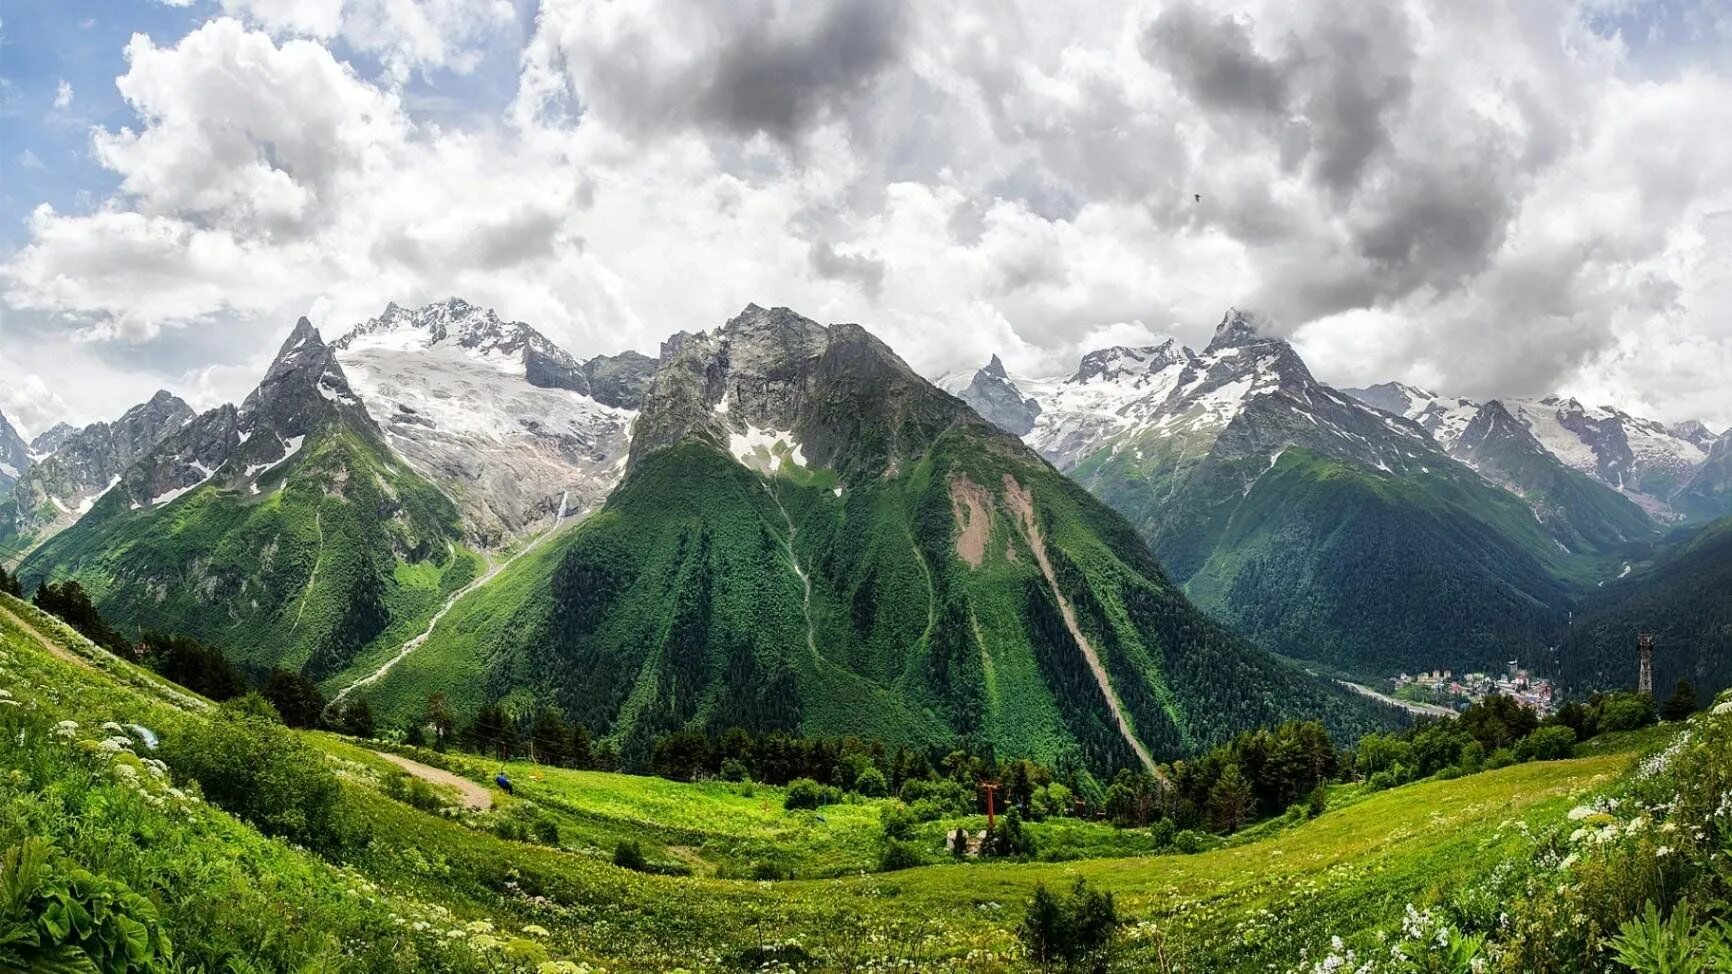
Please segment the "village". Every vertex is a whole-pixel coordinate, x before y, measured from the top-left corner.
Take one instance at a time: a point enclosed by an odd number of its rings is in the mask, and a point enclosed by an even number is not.
[[[1542,716],[1550,715],[1556,707],[1553,683],[1550,678],[1537,676],[1519,665],[1519,660],[1510,660],[1505,672],[1497,675],[1480,672],[1465,673],[1457,676],[1447,669],[1411,674],[1404,672],[1392,678],[1395,698],[1436,705],[1459,711],[1492,694],[1508,696]]]

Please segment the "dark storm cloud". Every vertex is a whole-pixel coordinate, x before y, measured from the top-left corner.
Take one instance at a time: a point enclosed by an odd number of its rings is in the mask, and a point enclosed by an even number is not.
[[[794,3],[771,15],[767,4],[722,4],[693,0],[665,13],[680,22],[669,31],[680,40],[678,54],[664,59],[653,37],[629,32],[588,45],[589,37],[573,40],[579,49],[565,53],[565,65],[587,110],[602,110],[617,124],[640,131],[671,131],[693,126],[730,137],[747,138],[762,133],[784,144],[795,144],[814,126],[835,115],[844,115],[881,74],[900,59],[908,43],[910,15],[903,1],[843,0],[833,3]]]
[[[1339,195],[1356,190],[1370,160],[1389,146],[1391,117],[1403,108],[1412,90],[1411,73],[1415,59],[1404,13],[1378,4],[1355,4],[1343,18],[1325,20],[1319,30],[1301,42],[1302,64],[1299,75],[1306,87],[1302,111],[1313,138],[1313,172],[1318,180]]]
[[[886,267],[882,260],[865,255],[839,253],[830,242],[814,242],[809,249],[808,258],[811,270],[821,278],[843,281],[853,284],[869,297],[876,298],[882,287]]]
[[[1285,113],[1287,97],[1286,68],[1257,54],[1246,26],[1229,15],[1214,16],[1190,4],[1181,4],[1161,12],[1147,28],[1140,41],[1140,50],[1146,60],[1167,70],[1198,104],[1214,108],[1249,111],[1277,115]]]
[[[763,132],[785,142],[793,141],[831,106],[851,98],[900,55],[908,21],[902,4],[867,0],[844,0],[825,9],[813,22],[787,35],[748,29],[719,47],[708,78],[703,81],[699,111],[712,121],[743,135]]]

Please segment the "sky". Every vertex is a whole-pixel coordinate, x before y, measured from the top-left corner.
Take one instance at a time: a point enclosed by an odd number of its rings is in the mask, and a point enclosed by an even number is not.
[[[203,408],[244,397],[297,317],[307,315],[331,338],[384,309],[459,296],[533,325],[580,357],[632,348],[652,353],[669,333],[713,328],[751,302],[869,326],[928,376],[975,367],[997,352],[1015,373],[1062,374],[1091,348],[1176,338],[1201,347],[1227,306],[1253,309],[1338,386],[1402,379],[1443,393],[1481,397],[1566,393],[1654,418],[1732,427],[1732,6],[1718,0],[1149,0],[1124,4],[959,0],[942,4],[870,0],[21,0],[0,11],[0,410],[26,431],[108,418],[165,387]]]

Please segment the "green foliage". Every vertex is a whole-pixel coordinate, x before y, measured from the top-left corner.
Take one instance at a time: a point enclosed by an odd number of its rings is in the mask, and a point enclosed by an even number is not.
[[[260,717],[247,705],[222,704],[208,720],[193,722],[165,740],[162,757],[176,771],[198,781],[207,799],[248,821],[267,834],[281,836],[315,849],[338,850],[349,838],[341,817],[341,787],[320,756],[282,725]]]
[[[1663,720],[1674,722],[1685,719],[1698,708],[1694,686],[1688,679],[1679,679],[1672,693],[1660,707],[1659,716]]]
[[[1561,760],[1571,756],[1576,742],[1576,732],[1567,726],[1547,726],[1539,729],[1516,744],[1514,754],[1518,761],[1541,760]]]
[[[32,600],[37,607],[59,618],[98,645],[118,655],[129,655],[131,650],[129,641],[105,620],[79,582],[74,579],[57,584],[45,581],[37,589]]]
[[[886,840],[877,864],[879,872],[888,872],[912,868],[923,864],[923,858],[918,846],[906,840],[892,838]]]
[[[49,844],[33,836],[0,854],[0,960],[10,969],[45,972],[151,972],[172,970],[173,947],[152,903],[120,883],[55,860]]]
[[[822,785],[808,778],[799,778],[789,784],[783,806],[789,810],[814,809],[842,801],[841,790],[833,786]]]
[[[1732,925],[1726,922],[1698,924],[1688,904],[1675,909],[1670,916],[1662,920],[1654,902],[1649,900],[1641,914],[1625,922],[1611,944],[1616,961],[1638,974],[1701,974],[1732,970]]]
[[[1626,577],[1607,581],[1578,612],[1572,624],[1562,632],[1557,654],[1563,678],[1574,689],[1635,686],[1634,635],[1644,631],[1656,635],[1655,670],[1656,686],[1666,686],[1679,679],[1694,679],[1697,692],[1706,698],[1732,684],[1732,601],[1725,597],[1732,588],[1732,516],[1693,530],[1679,532],[1648,562]]]
[[[144,662],[160,675],[218,702],[246,693],[248,686],[245,676],[221,652],[190,638],[146,631],[142,639]]]
[[[1036,886],[1018,935],[1029,959],[1041,968],[1086,971],[1103,971],[1107,969],[1112,942],[1120,923],[1112,893],[1090,888],[1086,880],[1079,876],[1067,894],[1054,894],[1043,883]]]
[[[258,691],[276,710],[284,724],[298,728],[310,728],[318,725],[324,711],[325,701],[316,682],[296,672],[274,668],[268,674]]]

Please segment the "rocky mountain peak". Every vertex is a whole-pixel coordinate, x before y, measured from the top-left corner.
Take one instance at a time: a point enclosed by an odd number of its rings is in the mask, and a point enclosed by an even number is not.
[[[0,415],[0,498],[9,493],[11,486],[32,462],[32,452],[21,436],[2,413]]]
[[[1286,344],[1282,339],[1266,334],[1268,323],[1255,313],[1235,308],[1229,308],[1218,325],[1213,338],[1204,353],[1212,353],[1229,348],[1250,346],[1264,342],[1279,342]]]
[[[494,310],[474,305],[459,297],[454,296],[411,310],[391,301],[380,315],[358,325],[333,344],[342,352],[358,354],[381,351],[403,351],[448,347],[470,352],[490,368],[520,370],[530,384],[546,388],[561,388],[589,395],[589,384],[578,361],[527,323],[503,320]]]
[[[1024,395],[1007,373],[999,356],[994,353],[986,365],[975,373],[967,386],[957,391],[957,395],[984,418],[998,427],[1019,436],[1025,435],[1032,430],[1042,408],[1035,398]]]
[[[1190,351],[1178,345],[1175,340],[1169,339],[1159,345],[1139,347],[1114,346],[1089,352],[1081,358],[1077,372],[1069,380],[1074,383],[1084,383],[1097,380],[1111,381],[1123,378],[1135,378],[1159,372],[1174,364],[1188,361],[1193,357]]]
[[[40,433],[30,441],[30,450],[37,460],[53,454],[78,429],[65,422],[58,422],[48,429]]]

